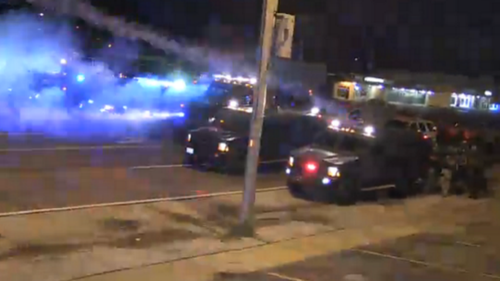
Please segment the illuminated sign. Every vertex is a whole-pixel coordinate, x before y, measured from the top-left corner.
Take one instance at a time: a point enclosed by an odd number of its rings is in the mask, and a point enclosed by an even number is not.
[[[365,82],[378,83],[384,83],[385,81],[384,79],[373,77],[365,77],[364,80]]]

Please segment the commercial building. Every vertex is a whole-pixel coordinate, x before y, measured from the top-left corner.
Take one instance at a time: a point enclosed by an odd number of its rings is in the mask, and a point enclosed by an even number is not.
[[[446,108],[454,108],[463,110],[498,111],[500,107],[494,103],[492,99],[494,86],[493,79],[489,77],[481,77],[474,79],[461,76],[456,76],[433,73],[411,73],[403,71],[396,72],[392,71],[381,75],[374,76],[352,75],[336,75],[330,74],[329,79],[332,91],[332,97],[339,100],[350,101],[358,101],[374,99],[380,99],[389,103],[416,106],[424,106]]]

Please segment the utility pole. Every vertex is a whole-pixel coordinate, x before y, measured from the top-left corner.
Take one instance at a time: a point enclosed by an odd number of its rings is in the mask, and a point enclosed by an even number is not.
[[[255,199],[257,174],[262,130],[266,105],[267,81],[267,74],[271,50],[273,36],[275,16],[278,6],[278,0],[263,0],[263,10],[261,18],[260,39],[260,55],[258,79],[257,86],[254,91],[253,117],[252,115],[250,134],[246,164],[243,199],[241,208],[240,219],[240,225],[241,234],[249,235],[253,235],[253,211]]]

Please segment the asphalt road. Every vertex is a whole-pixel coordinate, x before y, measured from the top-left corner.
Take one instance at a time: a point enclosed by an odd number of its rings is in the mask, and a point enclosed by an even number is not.
[[[373,245],[309,259],[301,262],[250,274],[221,274],[215,281],[306,281],[386,281],[393,280],[416,281],[426,280],[433,281],[477,281],[496,280],[500,279],[500,261],[497,254],[496,257],[487,244],[475,244],[458,241],[456,236],[446,236],[431,234],[419,234],[380,244]],[[468,230],[468,238],[472,237],[474,230]]]
[[[77,142],[32,135],[29,144],[21,140],[27,136],[10,137],[10,145],[0,145],[0,212],[4,212],[91,204],[181,196],[240,190],[243,188],[243,176],[231,176],[213,172],[201,171],[186,167],[182,167],[183,147],[171,141],[122,144],[115,140],[102,140],[96,139],[92,142]],[[266,188],[284,185],[284,176],[280,174],[268,174],[259,176],[257,188]]]

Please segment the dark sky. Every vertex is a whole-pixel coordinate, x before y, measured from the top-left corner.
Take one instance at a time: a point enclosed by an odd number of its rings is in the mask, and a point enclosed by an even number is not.
[[[328,19],[327,32],[324,55],[330,65],[336,70],[343,71],[356,70],[357,65],[353,62],[355,57],[374,62],[375,68],[404,68],[417,71],[439,71],[472,75],[487,73],[500,73],[500,0],[303,0],[280,0],[280,11],[295,14],[315,13]],[[125,16],[130,20],[152,25],[180,37],[196,38],[203,34],[203,28],[212,18],[222,23],[251,27],[257,30],[260,18],[261,0],[90,0],[93,4],[106,10],[112,14]]]
[[[329,18],[329,39],[325,48],[329,62],[343,69],[350,69],[354,57],[366,58],[380,68],[407,68],[417,71],[433,70],[469,74],[491,73],[500,71],[500,52],[498,48],[500,41],[500,0],[357,0],[281,0],[280,11],[297,14],[304,13],[315,13]],[[133,19],[167,29],[174,34],[195,37],[202,35],[202,27],[208,23],[210,18],[215,18],[224,23],[258,27],[262,1],[255,0],[93,0],[95,4],[103,7],[107,6],[110,12],[118,14],[128,14]]]
[[[176,35],[190,37],[197,37],[202,35],[202,27],[208,23],[211,17],[217,17],[221,22],[242,25],[253,25],[258,22],[260,6],[255,4],[259,1],[249,0],[141,0],[92,0],[93,4],[107,9],[111,13],[125,15],[132,20],[137,20],[144,23],[151,24],[159,28],[163,28]]]
[[[419,71],[435,70],[453,73],[463,73],[471,75],[498,72],[500,68],[500,53],[498,49],[500,42],[500,0],[482,0],[478,1],[464,0],[420,0],[416,1],[402,0],[380,0],[376,1],[362,0],[332,0],[328,10],[330,18],[334,19],[330,26],[330,36],[333,52],[344,53],[349,49],[360,54],[371,50],[372,55],[366,53],[367,57],[373,56],[376,66],[386,68],[404,68]],[[333,57],[332,60],[341,60],[340,65],[345,65],[351,57]]]

